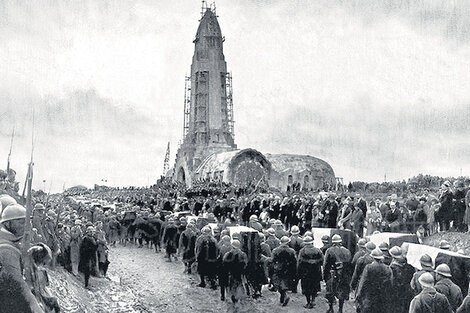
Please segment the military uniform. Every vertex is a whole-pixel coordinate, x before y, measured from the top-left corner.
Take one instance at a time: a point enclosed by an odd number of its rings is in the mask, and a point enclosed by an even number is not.
[[[411,288],[414,290],[415,294],[419,294],[421,292],[422,288],[422,287],[418,281],[419,277],[426,272],[431,274],[435,280],[435,276],[434,269],[431,267],[423,266],[422,270],[417,271],[413,276],[413,277],[410,283]]]
[[[277,290],[279,291],[280,295],[280,302],[284,304],[286,300],[286,291],[292,288],[296,272],[296,262],[295,251],[291,248],[284,244],[273,250],[272,255],[272,283]]]
[[[351,254],[349,250],[337,244],[335,244],[327,250],[325,255],[323,267],[324,271],[324,279],[326,283],[326,298],[330,305],[330,310],[332,313],[332,308],[335,296],[340,300],[340,306],[341,310],[344,301],[349,299],[350,286],[349,283],[351,279]]]
[[[242,277],[245,273],[246,268],[248,264],[248,259],[246,254],[238,248],[233,248],[223,256],[223,266],[226,271],[228,278],[228,291],[231,298],[234,303],[238,301],[242,296],[244,292]]]
[[[431,287],[426,287],[416,296],[415,296],[410,305],[409,313],[453,313],[452,308],[447,299],[443,294],[437,292],[435,288]]]
[[[361,278],[363,272],[366,265],[371,264],[374,260],[370,255],[368,252],[367,254],[359,258],[354,269],[354,272],[351,281],[351,287],[354,291],[356,289]]]
[[[301,281],[302,292],[307,298],[307,303],[312,303],[317,293],[321,291],[320,283],[322,279],[321,267],[323,262],[323,255],[320,250],[312,245],[307,245],[300,250],[298,258],[298,265],[297,267],[298,277]]]
[[[461,291],[460,287],[459,287],[448,278],[444,278],[435,283],[434,289],[435,288],[437,292],[438,292],[445,295],[451,306],[453,310],[454,311],[458,310],[457,309],[461,304],[463,300],[462,292]]]
[[[375,313],[379,312],[383,313],[387,313],[392,304],[390,301],[390,294],[392,287],[392,270],[386,265],[381,262],[374,261],[373,263],[366,265],[357,289],[357,294],[356,299],[359,308],[358,312],[365,313]]]
[[[391,308],[390,313],[408,313],[410,303],[413,298],[413,291],[410,284],[411,281],[415,272],[414,267],[408,264],[405,259],[401,260],[394,260],[390,266],[393,274],[393,283],[392,290],[390,295],[392,304],[394,304],[389,307]]]

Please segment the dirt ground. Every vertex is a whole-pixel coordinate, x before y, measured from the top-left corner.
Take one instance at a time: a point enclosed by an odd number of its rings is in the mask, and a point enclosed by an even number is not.
[[[110,249],[109,257],[111,262],[108,273],[108,278],[92,278],[90,282],[91,288],[88,290],[83,288],[83,277],[74,277],[63,270],[50,271],[51,292],[58,297],[60,305],[64,312],[85,313],[118,312],[169,312],[173,313],[216,312],[257,312],[261,313],[294,312],[326,312],[328,306],[324,298],[324,288],[317,298],[315,308],[311,310],[303,308],[306,299],[300,294],[291,294],[291,300],[287,307],[282,307],[278,302],[278,294],[268,291],[264,286],[262,298],[257,300],[246,297],[236,308],[228,301],[224,302],[220,301],[219,290],[197,287],[199,280],[196,275],[188,275],[183,273],[184,268],[181,261],[171,263],[167,262],[162,253],[156,253],[152,250],[147,248],[138,248],[132,244],[125,247],[119,246]],[[466,234],[449,232],[426,238],[425,243],[429,245],[437,246],[440,240],[445,239],[450,242],[454,250],[463,249],[468,253],[470,245],[470,236]],[[345,313],[354,313],[353,300],[345,303]]]
[[[228,301],[220,302],[219,290],[197,287],[199,280],[197,276],[183,273],[184,266],[181,261],[169,263],[165,259],[162,252],[157,254],[150,249],[132,246],[122,247],[111,248],[110,255],[110,266],[109,273],[111,277],[120,277],[121,288],[129,288],[138,299],[137,303],[141,306],[141,312],[179,312],[183,313],[204,312],[287,312],[326,312],[328,307],[323,292],[316,298],[316,307],[311,310],[304,309],[305,299],[301,294],[291,294],[291,300],[287,307],[282,307],[278,302],[278,294],[263,288],[263,298],[256,300],[247,297],[236,308]],[[350,313],[355,312],[351,303],[346,303],[344,313]]]

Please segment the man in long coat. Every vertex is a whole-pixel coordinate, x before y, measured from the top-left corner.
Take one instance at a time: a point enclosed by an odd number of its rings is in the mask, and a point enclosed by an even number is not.
[[[97,255],[98,244],[94,235],[95,229],[93,226],[89,226],[86,231],[85,235],[82,240],[80,246],[80,261],[81,265],[85,278],[85,288],[88,288],[90,275],[94,272],[95,268],[95,263]]]
[[[71,228],[70,235],[70,257],[71,261],[72,273],[76,276],[78,276],[78,272],[80,259],[80,246],[83,235],[81,227],[82,225],[82,221],[78,219],[75,221],[75,225]]]
[[[281,245],[277,248],[273,250],[272,255],[272,281],[273,285],[277,290],[280,294],[280,301],[284,307],[287,305],[290,299],[286,291],[291,289],[295,278],[296,270],[296,260],[295,251],[287,245],[291,240],[286,236],[281,237]]]
[[[350,288],[349,283],[351,279],[351,255],[350,251],[341,245],[342,241],[341,236],[335,233],[332,238],[332,246],[326,250],[323,267],[324,271],[323,276],[326,283],[326,296],[325,296],[329,303],[328,313],[333,313],[333,305],[335,301],[335,296],[339,301],[339,312],[342,313],[344,301],[349,299]]]
[[[291,233],[289,245],[290,248],[294,249],[296,256],[297,257],[301,248],[303,247],[303,240],[301,236],[300,238],[300,231],[298,226],[294,225],[291,229]],[[299,279],[299,277],[295,277],[295,280],[292,287],[293,287],[292,291],[293,293],[297,293],[297,287]]]
[[[373,259],[371,255],[372,251],[376,248],[376,246],[373,242],[369,242],[367,243],[366,244],[366,249],[367,253],[363,256],[358,259],[355,266],[350,285],[351,285],[351,289],[356,290],[357,287],[360,280],[365,267],[367,265],[373,262],[374,259]]]
[[[221,297],[221,301],[225,301],[225,292],[229,282],[228,275],[228,269],[223,262],[224,257],[226,253],[232,250],[231,239],[229,235],[224,235],[218,245],[219,252],[218,263],[218,277]]]
[[[367,240],[363,238],[361,238],[358,242],[358,249],[356,253],[354,255],[352,261],[352,267],[355,268],[355,266],[359,258],[369,253],[365,247]]]
[[[393,284],[391,294],[391,304],[392,302],[390,313],[408,313],[410,303],[413,298],[414,293],[411,287],[410,283],[413,277],[415,270],[413,266],[407,263],[406,259],[403,255],[401,247],[394,246],[389,251],[393,259],[390,267],[392,271],[393,277]]]
[[[212,236],[212,232],[210,226],[204,226],[202,229],[202,234],[197,238],[196,243],[196,252],[197,270],[201,280],[200,284],[197,286],[205,288],[206,284],[206,277],[209,279],[212,289],[216,289],[216,284],[215,280],[217,273],[218,252],[218,248],[216,239]]]
[[[226,270],[228,277],[228,291],[232,301],[234,303],[238,302],[243,295],[245,290],[244,289],[243,282],[242,278],[245,273],[248,262],[247,256],[240,248],[240,242],[237,240],[233,240],[232,245],[232,249],[224,255],[223,260],[223,266]]]
[[[363,313],[375,313],[379,312],[383,313],[387,313],[392,304],[389,303],[392,284],[392,270],[382,262],[384,258],[383,253],[380,249],[376,248],[371,254],[374,259],[373,263],[366,265],[357,289],[357,295],[356,297],[358,312]]]
[[[321,267],[323,263],[323,254],[319,249],[313,246],[313,238],[309,236],[304,238],[304,247],[300,251],[298,257],[298,263],[297,267],[298,277],[301,281],[302,292],[306,298],[307,302],[304,307],[310,309],[314,307],[314,301],[317,293],[321,291],[320,283],[322,279],[321,271]]]
[[[179,254],[182,255],[182,260],[185,266],[185,272],[191,275],[191,267],[195,260],[195,251],[196,241],[198,234],[198,229],[197,231],[195,220],[191,220],[188,224],[187,228],[183,232],[180,237],[179,246]]]
[[[176,257],[175,255],[177,251],[178,246],[178,229],[175,224],[173,218],[169,218],[168,223],[165,228],[163,234],[163,242],[165,247],[168,260],[170,263],[172,260],[172,256]]]

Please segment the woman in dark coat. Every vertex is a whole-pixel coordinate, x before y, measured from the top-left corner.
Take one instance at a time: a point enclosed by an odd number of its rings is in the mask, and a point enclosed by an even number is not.
[[[322,279],[321,267],[323,263],[323,255],[321,251],[313,246],[313,241],[312,237],[308,236],[304,238],[304,247],[299,251],[297,270],[301,283],[302,293],[306,296],[307,303],[304,307],[310,309],[314,307],[314,300],[318,292],[321,291],[320,283]]]

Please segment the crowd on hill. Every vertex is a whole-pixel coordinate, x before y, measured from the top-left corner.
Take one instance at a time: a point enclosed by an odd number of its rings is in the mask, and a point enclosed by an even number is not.
[[[21,254],[21,241],[25,227],[26,209],[7,191],[0,196],[2,210],[0,224],[0,297],[3,304],[0,312],[60,312],[58,301],[47,291],[47,267],[62,266],[78,277],[84,276],[84,285],[88,287],[90,275],[105,276],[109,265],[108,256],[110,246],[134,244],[142,248],[146,246],[158,252],[163,249],[169,262],[181,258],[188,274],[195,272],[200,276],[200,287],[220,288],[221,300],[225,301],[227,292],[231,301],[236,304],[245,293],[260,298],[263,285],[269,285],[269,290],[279,292],[281,305],[288,305],[290,292],[297,292],[299,282],[306,299],[305,308],[313,308],[323,280],[326,285],[326,295],[331,313],[337,301],[340,313],[352,290],[358,312],[470,312],[468,297],[463,300],[469,286],[459,286],[452,282],[456,275],[447,264],[434,261],[427,255],[421,256],[422,269],[417,271],[406,262],[406,253],[399,247],[389,247],[386,243],[377,247],[366,239],[369,235],[379,232],[399,232],[416,234],[419,238],[443,231],[467,231],[470,217],[470,192],[462,181],[452,184],[446,180],[437,195],[426,191],[400,196],[393,194],[383,198],[367,198],[359,194],[324,192],[283,195],[266,190],[236,189],[228,185],[199,185],[191,190],[169,181],[150,188],[97,188],[93,190],[72,190],[56,195],[37,194],[33,199],[34,208],[31,213],[31,232],[27,235],[32,242],[25,261]],[[324,244],[321,249],[314,246],[314,236],[312,230],[318,228],[341,229],[358,239],[357,252],[346,248],[344,235],[337,234],[322,238]],[[14,283],[15,288],[5,288],[5,282]],[[445,241],[440,248],[449,248]],[[11,298],[16,291],[20,296]],[[0,186],[7,186],[6,182],[0,182]],[[255,249],[247,249],[247,245],[252,245]],[[247,228],[232,228],[241,225]],[[19,300],[24,306],[17,306]]]

